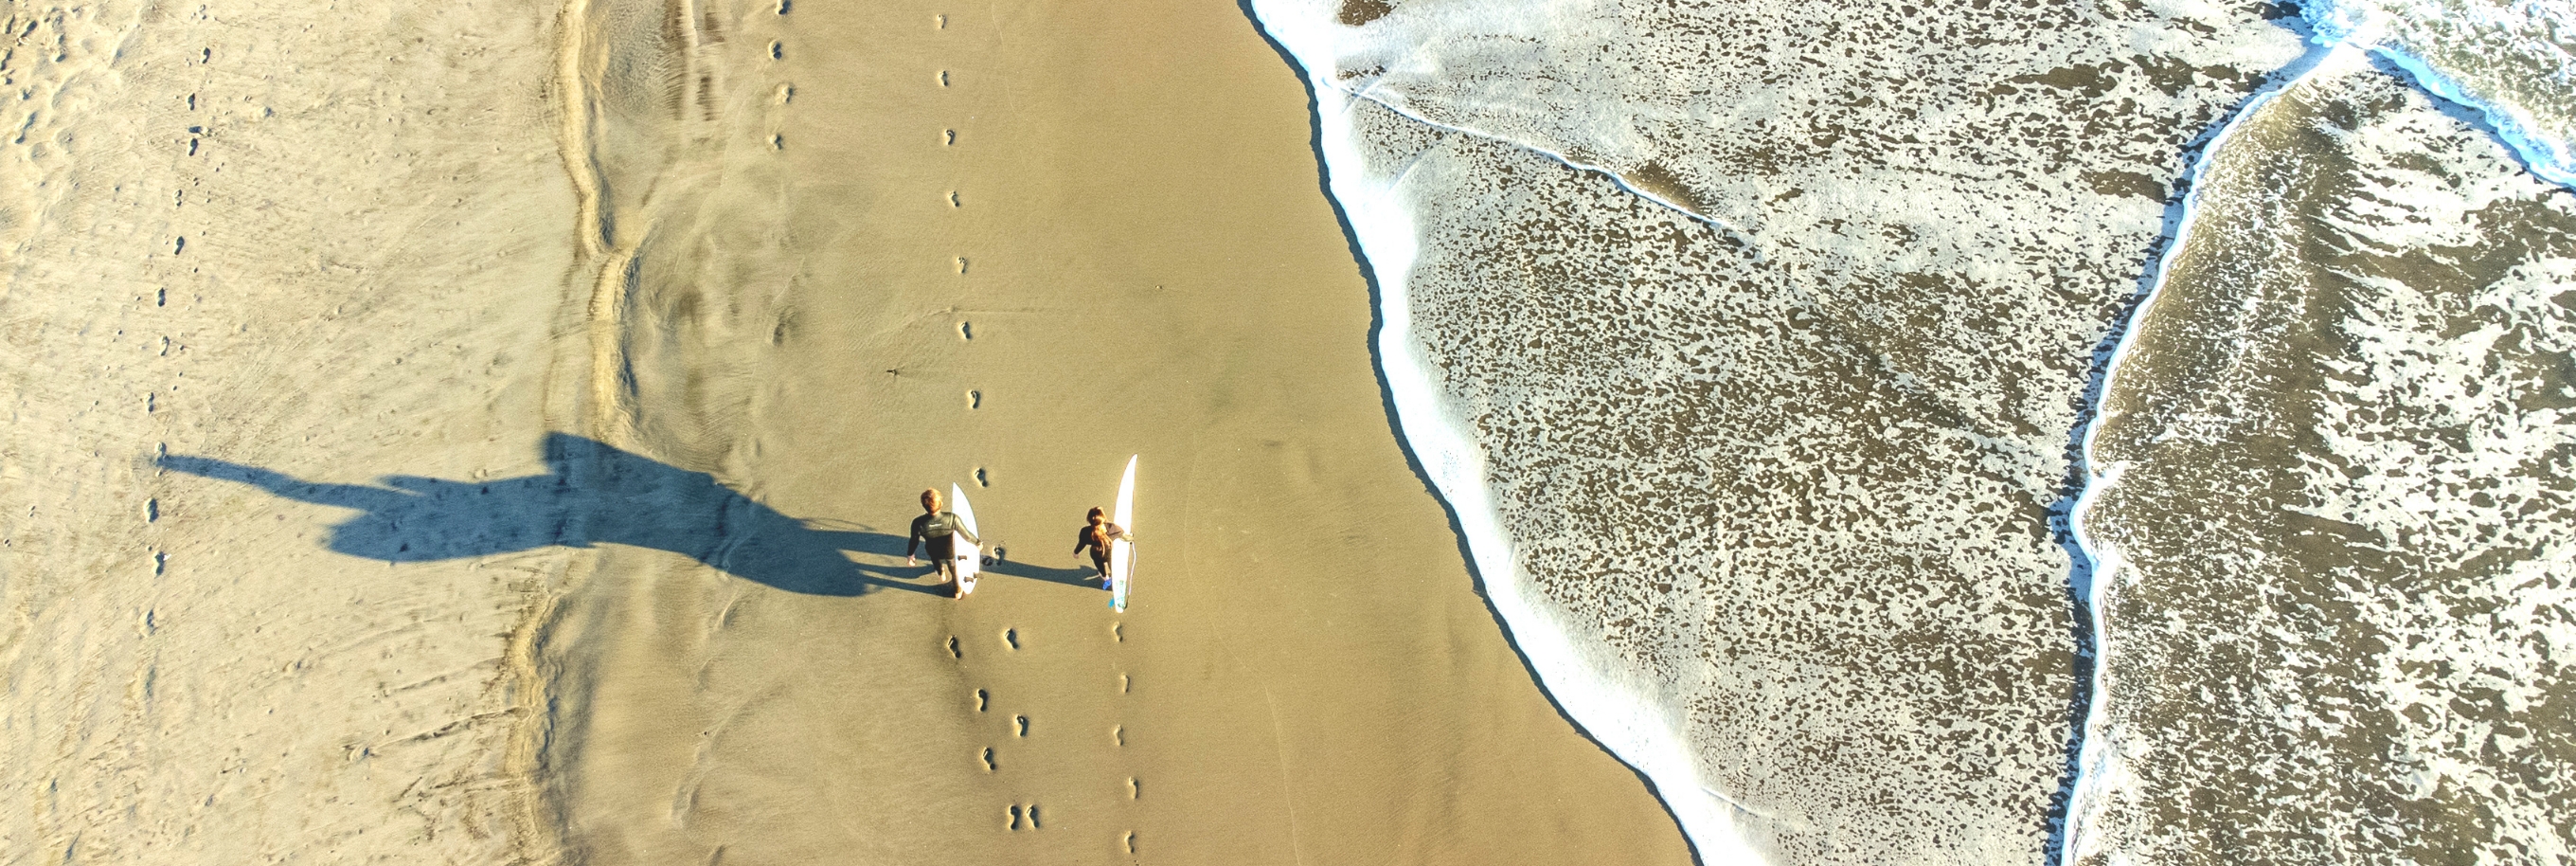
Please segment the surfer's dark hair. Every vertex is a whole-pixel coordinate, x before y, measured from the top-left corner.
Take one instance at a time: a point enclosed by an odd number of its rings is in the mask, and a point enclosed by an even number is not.
[[[1105,519],[1105,510],[1100,507],[1092,507],[1087,514],[1087,519],[1095,522],[1100,521]]]

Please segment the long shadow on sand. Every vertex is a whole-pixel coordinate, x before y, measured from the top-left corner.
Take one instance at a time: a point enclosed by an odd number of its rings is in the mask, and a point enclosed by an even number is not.
[[[155,461],[163,468],[251,485],[283,498],[359,511],[330,530],[329,550],[386,562],[417,562],[489,556],[553,546],[586,547],[606,543],[677,552],[733,575],[792,592],[832,596],[862,595],[880,588],[940,593],[939,587],[907,581],[926,573],[927,567],[887,568],[852,561],[844,552],[901,556],[906,538],[877,532],[819,529],[723,486],[708,473],[684,470],[586,438],[549,433],[543,445],[548,474],[489,481],[456,481],[413,476],[387,476],[376,485],[309,483],[270,470],[204,457],[169,455]]]
[[[1103,589],[1102,580],[1094,570],[1088,567],[1056,568],[1008,559],[997,559],[987,563],[982,571],[988,574],[996,574],[1092,589]]]

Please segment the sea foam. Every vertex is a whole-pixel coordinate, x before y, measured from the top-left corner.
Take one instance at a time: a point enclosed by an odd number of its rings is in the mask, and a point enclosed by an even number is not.
[[[2322,0],[2301,6],[2319,44],[2367,47],[2406,70],[2418,85],[2442,98],[2478,109],[2493,132],[2536,174],[2562,185],[2576,185],[2576,98],[2576,41],[2576,9],[2565,4],[2522,0]]]
[[[1324,3],[1259,0],[1255,14],[1310,75],[1330,184],[1381,291],[1380,357],[1405,438],[1460,522],[1486,590],[1549,690],[1579,723],[1649,778],[1711,861],[1930,863],[2040,860],[2046,854],[2065,779],[2072,713],[2082,702],[2066,542],[2052,531],[2090,364],[2159,238],[2185,147],[2300,49],[2295,37],[2244,9],[1880,7],[1819,16],[1782,4]]]
[[[1669,706],[1629,684],[1600,676],[1552,611],[1530,599],[1516,572],[1502,520],[1483,483],[1486,461],[1462,421],[1444,409],[1435,391],[1439,376],[1416,341],[1405,279],[1420,252],[1414,230],[1423,220],[1400,190],[1410,171],[1369,171],[1351,118],[1359,99],[1325,82],[1317,82],[1315,91],[1324,159],[1341,169],[1330,175],[1331,191],[1353,231],[1364,240],[1382,311],[1377,351],[1405,441],[1453,513],[1473,555],[1488,599],[1511,626],[1513,641],[1548,686],[1553,699],[1577,717],[1588,733],[1647,777],[1689,833],[1703,862],[1723,866],[1763,862],[1744,842],[1736,808],[1699,784]]]
[[[2576,275],[2576,210],[2465,114],[2406,86],[2407,71],[2373,64],[2362,44],[2342,43],[2281,91],[2248,111],[2208,152],[2185,229],[2114,365],[2087,449],[2098,471],[2076,520],[2101,569],[2095,596],[2105,638],[2072,852],[2080,863],[2557,862],[2576,849],[2563,820],[2576,793],[2565,781],[2567,681],[2553,651],[2576,637],[2568,612],[2576,441],[2566,424],[2576,391],[2565,363],[2576,325],[2560,298]]]
[[[2061,862],[2111,857],[2116,850],[2105,836],[2088,833],[2088,824],[2106,791],[2132,788],[2136,783],[2128,760],[2139,747],[2127,731],[2112,725],[2111,701],[2097,700],[2087,708],[2059,857]],[[2070,514],[2069,530],[2088,563],[2075,590],[2086,598],[2085,612],[2092,620],[2097,663],[2091,672],[2093,695],[2110,694],[2101,658],[2112,653],[2120,637],[2102,615],[2106,599],[2104,576],[2134,576],[2119,547],[2088,530],[2103,493],[2118,485],[2127,464],[2096,458],[2102,428],[2098,415],[2079,435],[2087,478]],[[2207,191],[2202,182],[2212,171],[2212,155],[2223,152],[2244,119],[2255,116],[2281,93],[2317,74],[2320,69],[2342,69],[2350,60],[2321,49],[2308,55],[2254,97],[2207,141],[2187,180],[2169,256],[2192,243],[2191,235]],[[2136,355],[2140,331],[2125,327],[2104,365],[2105,396],[2127,362]],[[2167,262],[2160,261],[2131,321],[2153,308],[2170,272]]]
[[[2576,30],[2576,22],[2564,4],[2464,0],[2345,0],[2304,4],[2301,10],[2319,50],[2304,62],[2279,74],[2282,84],[2252,101],[2237,120],[2253,117],[2281,93],[2295,88],[2330,103],[2356,88],[2352,81],[2394,73],[2434,95],[2475,111],[2480,128],[2511,151],[2532,174],[2563,186],[2575,178],[2576,101],[2566,96],[2576,84],[2576,49],[2557,35]],[[2125,680],[2149,680],[2155,675],[2121,654],[2129,624],[2102,619],[2119,587],[2106,582],[2088,588],[2105,661],[2096,670],[2096,694],[2126,694],[2127,698],[2095,703],[2088,718],[2076,800],[2070,814],[2071,855],[2084,860],[2156,859],[2158,844],[2143,837],[2175,832],[2172,826],[2142,829],[2137,798],[2174,796],[2195,784],[2141,773],[2132,763],[2175,748],[2137,720],[2154,715],[2148,688],[2118,685]],[[2368,243],[2382,249],[2479,248],[2532,228],[2499,221],[2483,212],[2498,200],[2504,176],[2488,174],[2483,185],[2491,191],[2468,197],[2435,185],[2406,189],[2384,173],[2374,178],[2380,188],[2334,206],[2367,224]],[[2115,542],[2088,528],[2099,525],[2152,548],[2164,540],[2134,531],[2140,519],[2099,516],[2096,506],[2121,486],[2134,456],[2095,462],[2073,524],[2081,544],[2095,562],[2094,573],[2130,582],[2182,576],[2141,567]],[[2359,146],[2362,153],[2404,152],[2410,160],[2436,159],[2421,146],[2470,155],[2449,169],[2451,182],[2494,169],[2477,165],[2476,147],[2461,144],[2460,131],[2428,118],[2412,121],[2378,121],[2377,143]],[[2458,512],[2465,502],[2432,500],[2407,480],[2359,499],[2340,493],[2351,517],[2381,506],[2408,509],[2410,521],[2383,515],[2360,525],[2392,527],[2420,522],[2424,513]],[[2520,442],[2483,443],[2486,485],[2527,485],[2551,473],[2541,465],[2500,457],[2530,451],[2526,436]],[[2342,455],[2348,466],[2337,474],[2356,480],[2407,478],[2423,472],[2414,458],[2379,448]],[[2103,399],[2120,394],[2140,406],[2153,399],[2146,394],[2170,383],[2126,383],[2121,371],[2139,350],[2141,329],[2131,329],[2113,355]],[[2231,156],[2241,163],[2284,150],[2277,133],[2270,140],[2231,145],[2234,127],[2216,136],[2196,174],[2209,175],[2212,158],[2231,149],[2249,153]],[[2507,817],[2486,829],[2518,838],[2514,845],[2565,848],[2568,840],[2531,835],[2544,823]],[[2207,188],[2193,183],[2172,254],[2190,247]],[[2461,533],[2493,533],[2473,514],[2453,513],[2446,531],[2416,526],[2432,536],[2418,543],[2438,544]],[[2497,634],[2483,640],[2456,636],[2441,641],[2456,658],[2483,654],[2480,644],[2511,643],[2528,639]],[[2352,685],[2403,692],[2441,692],[2442,688],[2410,685],[2406,676],[2359,676]],[[2550,796],[2527,790],[2504,796],[2490,776],[2485,793],[2501,800],[2482,807],[2510,813],[2515,802]],[[2239,176],[2228,187],[2229,207],[2241,213],[2247,196],[2278,195],[2287,190],[2259,191]],[[2346,325],[2361,343],[2407,337],[2405,327],[2366,338],[2367,326]],[[2392,820],[2392,816],[2349,804],[2339,809],[2345,819]],[[2169,266],[2140,308],[2139,317],[2154,315]],[[2459,768],[2475,768],[2481,761],[2429,753],[2425,759]],[[2209,293],[2212,276],[2187,272],[2188,293]],[[2224,248],[2240,244],[2246,229],[2241,224],[2219,232],[2241,237],[2204,242]],[[2173,482],[2151,471],[2135,482],[2151,492]],[[2328,573],[2347,565],[2328,556],[2303,568]],[[2330,800],[2339,793],[2331,783],[2306,793],[2313,799]],[[2100,451],[2098,425],[2084,437],[2088,456]],[[2438,640],[2418,624],[2406,641],[2420,643]],[[2431,357],[2446,351],[2487,352],[2483,347],[2461,346],[2418,352]],[[2266,231],[2298,233],[2276,215]],[[2473,403],[2476,385],[2444,400]],[[2414,325],[2443,331],[2459,325],[2425,320]],[[2375,56],[2386,69],[2371,72],[2363,54]],[[2419,102],[2403,110],[2429,114],[2437,109]],[[2566,623],[2543,620],[2535,624],[2545,633]],[[2344,138],[2347,143],[2367,142],[2369,136],[2357,131]],[[2151,628],[2133,637],[2151,643],[2156,639]],[[2528,676],[2529,662],[2505,665]],[[2164,610],[2145,615],[2159,620],[2176,614]],[[2167,836],[2163,855],[2179,855]],[[2346,850],[2347,857],[2387,853]],[[2540,611],[2527,599],[2510,603]],[[2119,825],[2093,833],[2092,825]],[[2437,292],[2454,290],[2437,285],[2424,287]],[[2189,314],[2165,312],[2166,320]],[[2337,761],[2322,754],[2308,760]],[[2416,708],[2440,703],[2415,701]],[[2213,560],[2221,572],[2232,568]]]

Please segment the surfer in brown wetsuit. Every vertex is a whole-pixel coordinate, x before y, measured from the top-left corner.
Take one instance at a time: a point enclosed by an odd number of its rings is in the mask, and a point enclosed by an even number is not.
[[[981,542],[978,537],[964,526],[956,514],[941,509],[940,497],[935,490],[924,489],[919,498],[925,513],[912,521],[907,549],[907,566],[917,565],[916,548],[933,559],[936,572],[945,579],[953,597],[963,597],[963,588],[957,581],[954,541],[957,535],[963,534],[970,543]]]
[[[1095,506],[1087,513],[1087,525],[1080,529],[1074,553],[1081,554],[1088,548],[1095,568],[1106,584],[1109,574],[1110,543],[1114,540],[1134,541],[1132,535],[1116,524],[1107,522],[1104,509]]]

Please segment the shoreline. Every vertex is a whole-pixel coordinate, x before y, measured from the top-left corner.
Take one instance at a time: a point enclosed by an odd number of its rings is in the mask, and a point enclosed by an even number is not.
[[[2098,542],[2087,527],[2093,507],[2118,483],[2123,466],[2102,467],[2094,458],[2097,435],[2115,378],[2131,355],[2142,322],[2163,289],[2171,267],[2190,241],[2204,190],[2203,181],[2232,134],[2277,98],[2318,74],[2343,47],[2319,45],[2281,71],[2289,73],[2251,95],[2213,131],[2183,180],[2187,186],[2176,228],[2161,255],[2150,263],[2152,280],[2120,327],[2121,337],[2103,368],[2099,387],[2080,441],[2080,462],[2085,482],[2068,514],[2069,533],[2086,560],[2079,572],[2089,579],[2075,588],[2085,600],[2081,614],[2089,619],[2094,639],[2087,678],[2092,695],[2105,695],[2112,652],[2104,610],[2106,578],[2117,577],[2124,569],[2124,555],[2114,546]],[[2069,784],[2062,831],[2053,844],[2053,862],[2065,863],[2079,858],[2086,842],[2084,832],[2105,777],[2116,778],[2126,769],[2113,750],[2108,702],[2097,697],[2076,722],[2079,747],[2077,770]]]
[[[1370,358],[1368,288],[1321,190],[1303,86],[1236,9],[1038,7],[967,15],[918,4],[850,12],[750,9],[693,38],[685,69],[714,85],[721,123],[664,126],[718,147],[680,162],[642,162],[645,211],[612,355],[631,407],[598,435],[633,472],[710,478],[747,534],[703,553],[686,543],[601,549],[545,642],[567,724],[549,732],[569,850],[600,863],[703,857],[793,859],[825,850],[1031,862],[1295,862],[1396,856],[1415,862],[1690,862],[1669,815],[1634,773],[1576,730],[1538,686],[1472,584],[1443,511],[1404,462]],[[998,562],[968,601],[950,602],[899,563],[912,492],[966,484]],[[1138,594],[1121,617],[1058,548],[1130,453],[1142,453]],[[764,579],[762,562],[823,540],[854,553],[857,583]]]
[[[1321,187],[1303,85],[1237,7],[820,8],[761,3],[670,9],[618,1],[420,19],[243,7],[169,20],[115,4],[30,31],[66,49],[25,80],[53,89],[20,167],[48,198],[20,198],[19,290],[0,298],[24,353],[7,473],[5,654],[16,785],[63,793],[0,832],[92,858],[444,857],[469,862],[1230,862],[1691,862],[1679,829],[1637,775],[1578,731],[1540,689],[1474,585],[1442,507],[1407,464],[1371,360],[1369,290]],[[965,603],[936,596],[899,549],[914,490],[966,484],[1000,562]],[[1139,452],[1143,557],[1133,607],[1113,616],[1063,539]],[[401,65],[349,45],[472,44],[442,64]]]
[[[1330,178],[1328,192],[1369,278],[1379,318],[1371,338],[1394,427],[1408,463],[1439,496],[1487,606],[1549,701],[1583,734],[1638,773],[1690,840],[1695,863],[1756,864],[1764,862],[1740,818],[1750,811],[1697,783],[1688,751],[1664,708],[1673,705],[1668,695],[1660,702],[1640,697],[1636,683],[1614,682],[1580,659],[1580,649],[1546,610],[1528,600],[1527,578],[1514,565],[1507,535],[1480,479],[1486,476],[1480,450],[1439,403],[1437,379],[1419,353],[1402,275],[1411,271],[1418,250],[1411,241],[1418,226],[1387,178],[1351,176],[1367,165],[1345,113],[1366,101],[1312,77],[1302,61],[1290,60],[1305,75],[1319,126],[1318,163],[1344,169]],[[1673,206],[1675,210],[1727,230],[1723,224]]]

